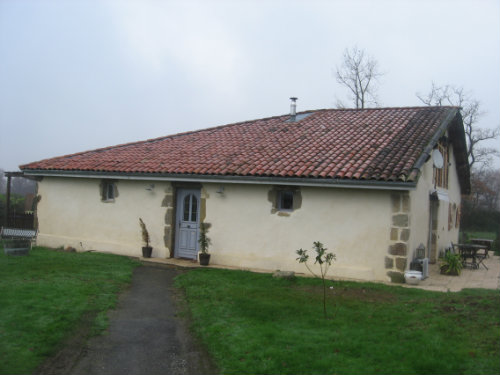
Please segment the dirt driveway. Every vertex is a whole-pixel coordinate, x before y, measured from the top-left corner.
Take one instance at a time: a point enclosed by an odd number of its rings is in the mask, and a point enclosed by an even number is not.
[[[177,317],[179,306],[173,286],[173,278],[180,272],[173,267],[142,266],[135,269],[131,287],[121,295],[117,308],[109,314],[110,324],[107,334],[92,338],[87,342],[80,337],[73,338],[60,353],[39,368],[38,374],[66,374],[70,375],[89,374],[97,375],[130,374],[146,374],[150,375],[161,374],[213,374],[217,372],[205,351],[201,348],[191,336],[185,320]]]

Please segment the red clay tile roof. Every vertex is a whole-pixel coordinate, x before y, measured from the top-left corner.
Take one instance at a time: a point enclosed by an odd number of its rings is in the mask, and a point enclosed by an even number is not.
[[[105,148],[43,160],[20,166],[24,170],[81,171],[125,173],[184,174],[230,176],[324,178],[337,179],[389,181],[408,181],[416,162],[431,139],[458,110],[454,107],[411,107],[407,108],[382,108],[358,110],[337,110],[329,109],[306,112],[310,115],[298,122],[287,122],[291,115],[280,116],[244,122]]]

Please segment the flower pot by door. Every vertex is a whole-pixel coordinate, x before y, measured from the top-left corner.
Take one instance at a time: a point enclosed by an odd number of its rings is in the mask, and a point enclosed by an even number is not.
[[[200,253],[199,256],[199,261],[200,265],[207,266],[209,263],[210,258],[210,254],[206,253]]]
[[[142,247],[142,253],[144,258],[150,258],[152,253],[152,247],[148,246],[144,247]]]

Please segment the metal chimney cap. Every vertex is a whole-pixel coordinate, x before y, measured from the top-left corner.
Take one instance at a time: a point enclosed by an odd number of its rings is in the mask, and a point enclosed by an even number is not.
[[[290,97],[291,102],[292,100],[290,107],[290,114],[291,116],[295,116],[296,114],[296,100],[299,98],[295,97]]]

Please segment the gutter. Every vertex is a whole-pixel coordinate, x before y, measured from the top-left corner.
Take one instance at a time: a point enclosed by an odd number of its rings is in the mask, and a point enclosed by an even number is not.
[[[159,174],[137,173],[104,172],[90,171],[72,171],[50,170],[27,170],[22,171],[28,176],[45,177],[57,177],[88,178],[101,179],[106,178],[123,180],[185,182],[239,184],[274,185],[299,186],[336,188],[366,189],[375,190],[398,190],[402,191],[415,190],[416,182],[383,181],[327,179],[321,178],[316,179],[291,177],[270,177],[240,176],[201,175],[193,174]]]

